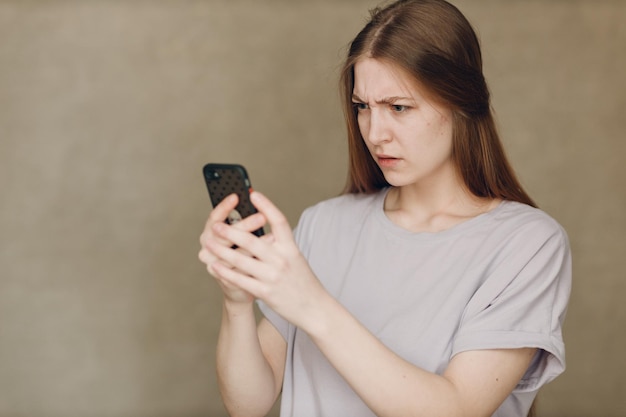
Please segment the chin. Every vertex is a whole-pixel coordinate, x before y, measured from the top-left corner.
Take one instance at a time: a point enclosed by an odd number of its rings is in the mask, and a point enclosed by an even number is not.
[[[388,184],[393,187],[401,187],[412,184],[414,182],[407,179],[397,175],[385,175],[384,177]]]

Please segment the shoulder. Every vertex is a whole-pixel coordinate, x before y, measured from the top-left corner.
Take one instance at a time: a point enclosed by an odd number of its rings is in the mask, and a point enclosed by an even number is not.
[[[334,209],[363,207],[368,206],[385,194],[387,190],[382,190],[378,192],[366,194],[364,193],[355,193],[345,194],[319,202],[310,208],[332,208]]]
[[[371,194],[347,194],[332,198],[318,203],[306,209],[301,216],[301,221],[305,221],[313,219],[330,219],[340,217],[348,216],[352,218],[362,216],[374,209],[383,197],[383,191]]]
[[[491,256],[515,265],[514,259],[522,265],[534,258],[545,258],[546,260],[558,258],[569,258],[570,247],[567,234],[563,227],[552,217],[542,210],[521,203],[505,201],[495,210],[490,218],[489,237],[486,237],[482,245],[482,250],[491,252]]]
[[[534,237],[538,239],[545,239],[551,236],[560,236],[567,239],[567,235],[564,229],[555,219],[545,212],[537,208],[532,207],[525,204],[511,201],[503,201],[500,206],[493,211],[491,218],[491,222],[493,227],[509,234],[510,236],[521,235],[527,238]]]
[[[324,235],[326,239],[335,236],[358,229],[382,204],[384,198],[385,190],[371,194],[347,194],[322,201],[304,210],[301,216],[296,229],[296,238],[301,243],[306,240],[310,240],[317,235]]]

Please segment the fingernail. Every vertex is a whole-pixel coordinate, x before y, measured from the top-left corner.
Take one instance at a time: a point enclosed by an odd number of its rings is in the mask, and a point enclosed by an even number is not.
[[[261,193],[257,191],[252,191],[252,194],[251,192],[250,197],[251,201],[258,201],[261,197]]]
[[[224,223],[215,223],[213,226],[213,230],[218,233],[222,233],[225,230],[226,226]]]

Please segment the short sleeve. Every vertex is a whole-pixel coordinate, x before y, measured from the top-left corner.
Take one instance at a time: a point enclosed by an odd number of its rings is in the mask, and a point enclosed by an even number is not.
[[[463,351],[483,349],[498,349],[532,347],[540,350],[517,388],[518,392],[535,390],[557,377],[565,368],[565,354],[562,333],[562,328],[571,289],[571,256],[567,236],[561,227],[555,222],[542,221],[528,226],[508,240],[496,264],[490,268],[484,282],[477,290],[467,307],[453,345],[453,355]]]

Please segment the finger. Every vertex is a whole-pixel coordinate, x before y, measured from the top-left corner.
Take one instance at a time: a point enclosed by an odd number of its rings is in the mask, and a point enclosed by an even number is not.
[[[230,214],[236,207],[238,203],[238,194],[231,194],[225,198],[214,208],[209,217],[209,222],[222,222],[226,221]],[[251,232],[263,227],[268,222],[261,213],[255,213],[233,224],[233,226]]]
[[[237,205],[239,200],[237,194],[233,193],[224,198],[218,205],[216,205],[210,214],[207,222],[222,222],[226,220],[229,214]]]
[[[261,213],[257,213],[250,215],[240,221],[231,225],[237,229],[245,231],[250,233],[255,231],[258,229],[263,227],[267,222],[265,216]]]
[[[203,247],[199,252],[198,257],[200,261],[206,265],[207,271],[208,271],[210,275],[215,276],[215,273],[212,267],[212,265],[216,260],[215,256],[212,255],[207,248]]]
[[[199,260],[206,264],[210,273],[213,275],[213,272],[210,267],[210,264],[216,260],[214,255],[208,249],[209,242],[213,242],[221,245],[225,248],[230,248],[234,249],[235,245],[230,241],[214,233],[211,227],[202,234],[200,240],[201,244],[201,248],[198,255]],[[266,223],[265,217],[261,213],[257,213],[241,221],[231,227],[241,230],[249,234]],[[237,247],[238,252],[249,257],[252,256],[248,251]]]
[[[291,228],[285,216],[269,199],[259,192],[253,191],[250,196],[250,200],[261,213],[264,214],[271,227],[273,233],[278,241],[286,240],[292,240],[293,236]]]
[[[208,250],[204,247],[202,247],[198,254],[198,257],[200,261],[206,264],[208,264],[212,259],[210,254]]]
[[[216,236],[233,243],[237,247],[243,249],[247,254],[260,259],[267,259],[270,252],[267,241],[261,239],[250,233],[239,230],[223,223],[213,224],[212,229]]]
[[[266,268],[258,260],[244,252],[244,253],[239,249],[233,249],[225,247],[214,242],[209,242],[207,246],[208,250],[224,265],[237,269],[248,275],[253,276],[260,271],[264,270]]]
[[[271,244],[275,242],[275,239],[273,233],[267,233],[260,237],[260,239],[269,244]]]
[[[235,194],[230,194],[221,201],[211,212],[206,222],[204,230],[200,237],[200,244],[204,247],[206,243],[209,239],[213,238],[211,228],[212,225],[219,222],[224,222],[227,218],[229,214],[236,206],[238,202],[238,196]],[[230,244],[224,241],[223,244]]]
[[[264,285],[257,280],[244,274],[239,271],[229,268],[220,262],[215,262],[212,267],[218,279],[222,280],[224,285],[228,285],[229,284],[237,288],[244,290],[256,298],[261,298],[263,291]]]
[[[216,223],[223,223],[227,218],[221,218],[224,207],[226,207],[226,210],[231,207],[232,202],[226,202],[226,205],[215,209],[211,214],[208,220],[204,230],[200,237],[200,242],[203,247],[205,246],[207,241],[211,239],[218,239],[220,243],[226,246],[232,246],[233,243],[215,236],[212,231],[211,226]],[[267,221],[264,215],[260,213],[255,213],[234,224],[233,227],[250,233],[264,227]],[[235,203],[237,197],[234,193],[233,195]]]

